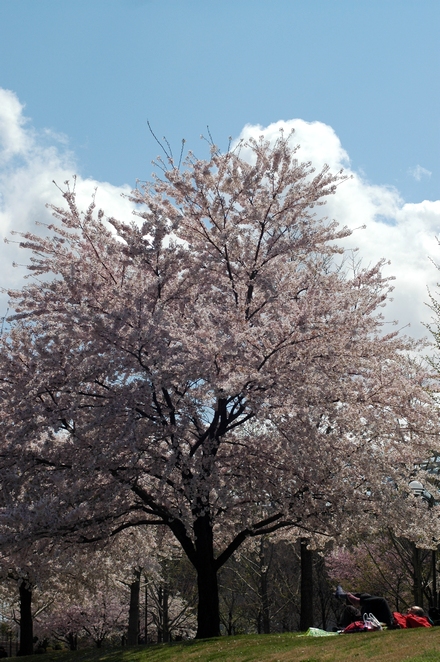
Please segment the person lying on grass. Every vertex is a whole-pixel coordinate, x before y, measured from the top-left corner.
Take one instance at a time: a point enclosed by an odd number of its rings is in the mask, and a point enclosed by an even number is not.
[[[358,593],[354,594],[343,590],[339,585],[334,595],[339,598],[345,598],[348,606],[345,609],[342,616],[342,624],[344,628],[351,623],[356,621],[362,619],[364,614],[372,614],[382,623],[391,629],[422,627],[431,627],[432,625],[421,607],[415,606],[410,607],[405,615],[398,612],[392,612],[385,598],[365,593]]]

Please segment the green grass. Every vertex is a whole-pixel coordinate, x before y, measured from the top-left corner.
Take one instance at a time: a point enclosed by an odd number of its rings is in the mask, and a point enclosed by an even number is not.
[[[354,634],[320,638],[302,637],[297,634],[263,635],[247,635],[143,647],[78,651],[73,653],[57,652],[49,652],[42,658],[42,662],[368,662],[440,662],[440,627],[437,628]]]

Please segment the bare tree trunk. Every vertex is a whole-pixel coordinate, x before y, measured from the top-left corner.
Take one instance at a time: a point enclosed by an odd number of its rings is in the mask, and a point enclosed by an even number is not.
[[[134,572],[135,580],[130,585],[130,594],[129,617],[127,637],[127,646],[134,646],[138,644],[139,630],[139,619],[140,611],[139,607],[140,589],[140,584],[141,570],[135,570]]]
[[[169,589],[167,584],[165,583],[163,587],[162,600],[162,623],[163,637],[162,639],[164,643],[168,643],[171,639],[170,637],[169,614]]]
[[[32,588],[24,581],[22,581],[19,586],[20,604],[20,655],[33,655],[33,624],[31,608],[32,606]]]
[[[162,644],[163,640],[163,588],[160,584],[157,589],[157,597],[158,611],[157,634],[157,642]]]
[[[145,596],[144,607],[145,611],[144,624],[144,630],[145,644],[148,644],[148,583],[146,580],[145,587]]]
[[[313,552],[307,548],[308,539],[300,539],[300,546],[301,570],[301,588],[300,627],[300,631],[306,631],[309,627],[313,627]]]
[[[262,606],[262,616],[263,634],[270,634],[270,616],[269,609],[268,586],[268,562],[266,556],[265,541],[263,537],[260,542],[260,586]]]
[[[169,589],[167,584],[163,583],[157,588],[158,602],[158,643],[166,643],[170,641],[169,608]]]
[[[206,638],[220,636],[220,621],[219,600],[217,572],[214,556],[212,527],[208,516],[203,516],[196,520],[194,526],[194,531],[196,539],[196,552],[197,558],[195,566],[197,573],[198,595],[198,626],[196,638]]]
[[[418,606],[423,607],[423,597],[422,574],[422,569],[421,564],[420,551],[413,542],[413,588],[414,604]]]
[[[232,612],[230,608],[228,616],[228,636],[231,636],[233,633],[233,623]]]
[[[67,634],[68,647],[69,645],[69,650],[74,651],[76,651],[78,648],[77,636],[76,633],[71,632]]]

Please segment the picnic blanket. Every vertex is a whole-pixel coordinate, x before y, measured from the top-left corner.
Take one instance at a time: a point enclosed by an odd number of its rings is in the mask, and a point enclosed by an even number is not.
[[[318,628],[311,627],[301,636],[310,636],[314,637],[329,636],[336,636],[340,633],[336,632],[329,632],[325,630]]]

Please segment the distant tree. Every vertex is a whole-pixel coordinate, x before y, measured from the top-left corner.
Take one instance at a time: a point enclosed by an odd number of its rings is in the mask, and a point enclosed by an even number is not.
[[[49,580],[45,583],[51,587],[51,605],[35,620],[36,630],[47,638],[54,638],[67,644],[71,650],[76,650],[79,641],[93,641],[97,647],[101,647],[105,640],[111,637],[120,639],[127,631],[130,595],[125,579],[132,580],[133,576],[132,566],[134,554],[131,555],[125,541],[112,540],[112,544],[98,547],[91,545],[71,546],[70,550],[59,549],[58,564],[52,564]],[[139,548],[136,556],[139,558],[145,548],[137,535]],[[121,552],[126,552],[126,557],[122,556]]]
[[[8,554],[2,553],[0,557],[0,579],[2,588],[1,599],[1,618],[3,623],[7,623],[13,631],[18,625],[19,637],[19,648],[22,655],[32,654],[34,650],[34,620],[42,613],[46,612],[54,600],[54,592],[51,580],[51,575],[56,573],[59,568],[59,564],[51,554],[51,546],[45,541],[40,541],[23,549],[12,551]]]
[[[230,559],[223,567],[219,576],[220,587],[221,622],[228,635],[238,634],[246,632],[271,633],[271,614],[273,603],[273,596],[271,571],[274,547],[263,535],[258,541],[248,541],[242,548],[239,555]]]
[[[29,284],[20,291],[9,292],[14,313],[0,343],[1,477],[5,492],[1,523],[5,545],[12,529],[15,539],[62,535],[65,540],[93,540],[130,527],[167,525],[196,569],[198,588],[198,638],[219,635],[220,626],[217,572],[246,539],[291,526],[293,536],[306,538],[316,532],[331,536],[356,521],[366,527],[375,525],[379,516],[402,520],[405,503],[390,507],[397,494],[407,494],[407,472],[431,444],[430,395],[424,389],[425,372],[407,354],[415,345],[393,333],[385,335],[381,310],[392,286],[381,274],[381,263],[368,269],[350,266],[337,242],[350,234],[317,212],[345,177],[301,162],[283,134],[273,146],[262,138],[222,155],[214,146],[207,162],[189,155],[181,171],[170,158],[161,178],[132,193],[141,223],[128,224],[95,212],[94,202],[83,215],[76,206],[74,188],[63,192],[67,208],[52,207],[56,220],[46,235],[22,234],[22,246],[32,252]]]
[[[177,638],[186,639],[193,637],[196,631],[196,620],[194,612],[188,600],[191,596],[183,595],[176,591],[166,578],[161,581],[153,580],[148,581],[146,588],[147,592],[148,608],[147,616],[155,629],[158,643],[167,642]]]
[[[386,597],[394,611],[404,611],[413,604],[423,606],[434,606],[434,598],[432,588],[432,549],[417,549],[412,541],[394,536],[392,532],[383,529],[380,536],[365,540],[350,548],[336,548],[326,556],[326,565],[335,585],[340,582],[346,590],[366,592]]]

